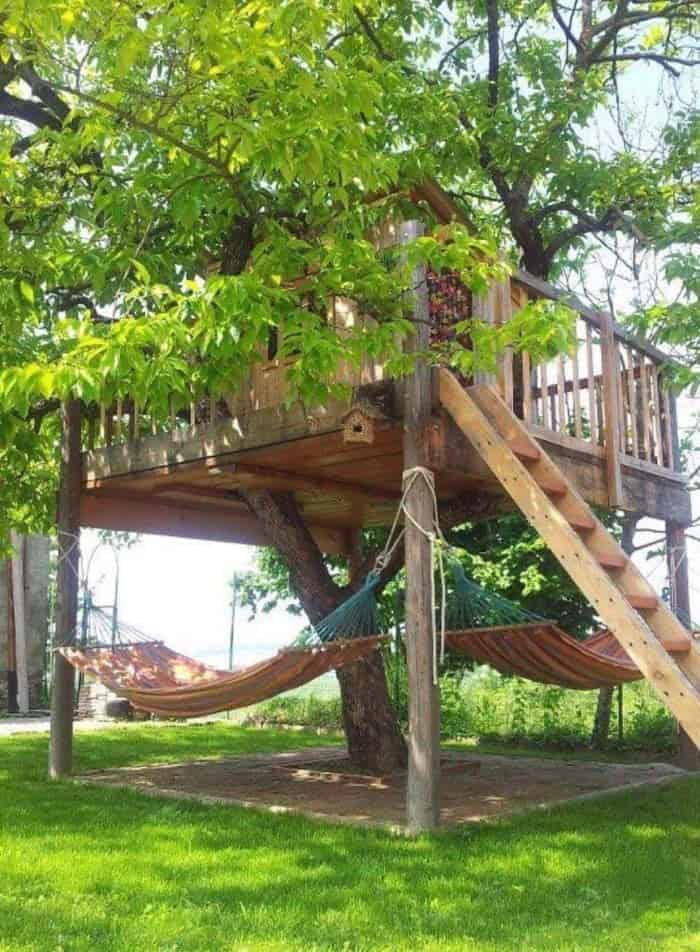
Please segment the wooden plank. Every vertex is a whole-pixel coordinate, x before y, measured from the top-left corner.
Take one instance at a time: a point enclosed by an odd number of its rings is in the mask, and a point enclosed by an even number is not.
[[[653,429],[655,453],[655,460],[658,465],[663,467],[664,463],[663,457],[662,434],[660,407],[660,398],[658,376],[658,367],[652,363],[650,367],[651,388],[653,407]]]
[[[496,304],[497,290],[495,282],[489,288],[485,295],[474,295],[472,301],[472,318],[489,325],[495,325],[496,319]],[[481,383],[498,384],[498,378],[496,374],[478,369],[474,374],[473,378],[476,383]]]
[[[523,414],[524,418],[527,423],[533,423],[532,379],[532,374],[530,354],[524,351],[521,356],[522,358],[522,378],[523,400]]]
[[[669,470],[675,470],[675,465],[673,447],[674,426],[671,409],[671,397],[670,388],[664,385],[664,380],[662,376],[659,381],[660,385],[660,392],[663,400],[664,410],[663,414],[666,456],[665,463]]]
[[[69,644],[74,636],[77,624],[80,555],[79,537],[80,525],[81,457],[81,414],[80,401],[72,400],[62,405],[61,414],[62,437],[57,526],[57,570],[56,587],[57,597],[54,646]],[[58,652],[54,652],[51,704],[49,756],[49,777],[58,780],[72,772],[73,711],[74,705],[74,668]]]
[[[100,403],[99,408],[99,417],[100,421],[99,430],[99,435],[100,441],[103,446],[107,446],[107,423],[106,425],[107,413],[105,403]]]
[[[406,647],[409,704],[408,769],[406,800],[408,829],[412,834],[432,829],[439,825],[440,803],[440,710],[439,689],[433,678],[436,647],[433,632],[431,541],[415,525],[431,531],[433,506],[429,485],[423,477],[415,481],[406,501],[407,519],[405,530],[406,598]],[[422,360],[418,360],[413,373],[406,378],[404,395],[404,467],[406,472],[415,467],[426,467],[427,434],[432,409],[431,370]],[[413,274],[412,287],[420,289],[415,293],[414,314],[414,333],[409,345],[420,353],[429,350],[429,306],[424,267],[418,265]],[[423,233],[422,225],[411,221],[402,232],[403,241],[412,240]]]
[[[574,434],[576,438],[583,439],[582,413],[580,386],[579,351],[579,344],[577,338],[572,354],[572,372],[573,394],[574,426]]]
[[[665,523],[667,560],[672,610],[676,611],[685,625],[690,623],[691,613],[687,543],[684,526],[670,520]],[[681,767],[688,770],[700,771],[700,748],[681,726],[679,729],[678,762]]]
[[[599,420],[597,410],[596,390],[595,381],[595,368],[593,354],[593,347],[592,326],[586,321],[586,356],[588,387],[589,422],[591,434],[591,441],[594,445],[598,445],[599,441]]]
[[[234,542],[247,545],[264,546],[270,544],[254,516],[242,506],[228,511],[220,506],[188,502],[169,503],[133,494],[113,492],[95,495],[83,494],[80,501],[80,524],[86,527],[135,532],[209,541]],[[328,554],[344,554],[346,545],[345,529],[310,525],[309,529],[322,551]]]
[[[384,490],[380,487],[347,482],[328,478],[302,475],[243,462],[234,465],[231,470],[233,475],[251,476],[259,481],[272,480],[283,483],[291,490],[319,493],[338,494],[349,499],[389,501],[398,501],[402,494],[397,491]]]
[[[554,423],[552,418],[550,402],[548,395],[549,391],[548,380],[548,370],[547,363],[543,362],[540,366],[540,386],[542,394],[542,425],[549,430],[555,430]]]
[[[616,377],[617,392],[618,416],[618,432],[619,448],[621,453],[626,452],[627,444],[626,408],[625,401],[623,384],[625,369],[624,363],[621,354],[621,349],[619,343],[615,341],[614,349],[615,357],[615,362],[617,370]]]
[[[17,689],[17,704],[19,713],[25,714],[29,712],[30,705],[29,688],[28,653],[28,633],[26,621],[25,602],[25,537],[13,530],[11,534],[11,542],[13,549],[13,554],[10,561],[10,575],[12,590],[12,606],[14,626],[15,663]]]
[[[565,359],[563,355],[559,355],[557,362],[557,394],[558,414],[557,429],[561,432],[567,433],[567,419],[566,396],[565,397],[566,384]]]
[[[628,357],[629,365],[627,373],[627,387],[630,417],[631,452],[633,456],[639,458],[638,413],[638,408],[635,368],[636,361],[634,352],[628,349]]]
[[[118,398],[116,404],[115,436],[118,442],[122,442],[123,430],[123,402],[121,398]]]
[[[620,460],[619,429],[620,413],[618,403],[618,392],[619,372],[617,364],[617,347],[613,332],[612,320],[603,320],[601,328],[601,346],[603,381],[603,396],[605,415],[604,425],[605,433],[606,468],[609,504],[612,508],[623,505],[623,492]]]
[[[645,458],[648,462],[652,462],[651,439],[651,424],[650,395],[647,362],[642,353],[640,365],[640,384],[642,396],[642,442]]]
[[[481,407],[486,406],[495,413],[500,413],[497,395],[488,387],[473,387],[467,395],[447,371],[440,371],[440,394],[443,404],[478,450],[529,521],[547,543],[562,565],[579,587],[672,712],[682,723],[696,743],[700,743],[700,693],[694,682],[666,651],[660,639],[664,637],[675,643],[684,636],[682,628],[666,607],[659,603],[645,620],[633,609],[617,575],[614,581],[599,565],[595,555],[580,536],[572,529],[560,507],[554,505],[539,488],[530,472],[510,451]],[[630,560],[622,576],[636,574],[638,584],[650,592],[650,587]],[[588,509],[572,486],[566,500]],[[615,542],[597,521],[595,532],[602,531],[611,544]],[[544,458],[537,466],[554,465]],[[502,418],[509,414],[504,405]],[[517,424],[517,419],[510,414],[510,420]]]

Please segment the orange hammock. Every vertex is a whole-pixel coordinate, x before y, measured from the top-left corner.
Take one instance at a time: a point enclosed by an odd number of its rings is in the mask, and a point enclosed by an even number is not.
[[[110,647],[79,647],[65,646],[57,649],[72,665],[84,673],[92,675],[116,694],[129,700],[135,708],[165,717],[182,718],[202,716],[252,705],[307,683],[331,670],[365,657],[377,647],[379,637],[362,637],[355,640],[338,641],[316,647],[285,649],[268,659],[235,672],[219,670],[172,651],[158,641]]]
[[[478,662],[487,664],[503,673],[519,675],[531,680],[576,689],[594,689],[642,679],[642,674],[625,652],[611,632],[603,630],[579,642],[552,623],[544,622],[533,622],[487,628],[446,632],[446,643],[450,649],[468,655]]]

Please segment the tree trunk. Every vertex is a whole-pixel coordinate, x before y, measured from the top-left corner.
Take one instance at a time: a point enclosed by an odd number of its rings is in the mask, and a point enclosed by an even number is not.
[[[610,730],[613,697],[614,687],[604,687],[599,690],[594,725],[591,738],[591,746],[597,750],[602,750],[607,746]],[[633,513],[625,513],[623,517],[621,543],[622,550],[631,557],[634,550],[634,537],[639,516]]]
[[[599,689],[594,725],[591,740],[591,746],[597,750],[602,750],[607,746],[609,737],[614,687],[604,687]]]
[[[406,765],[406,745],[390,700],[382,656],[378,650],[367,657],[337,670],[340,685],[344,724],[349,756],[353,764],[364,769],[388,773]],[[291,585],[311,623],[317,623],[347,597],[348,592],[335,584],[326,567],[322,555],[302,519],[291,494],[276,494],[262,490],[241,490],[241,494],[282,556],[289,570]]]
[[[377,652],[367,658],[345,666],[336,672],[340,686],[344,725],[350,758],[354,764],[365,769],[389,772],[407,764],[407,750],[389,694],[382,656]],[[240,489],[240,495],[258,519],[270,541],[278,550],[288,568],[291,586],[312,623],[317,623],[346,598],[350,591],[336,585],[328,572],[322,555],[302,519],[292,495]],[[440,518],[444,530],[470,519],[483,519],[499,515],[504,508],[499,497],[472,493],[469,497],[440,504]],[[401,569],[403,558],[403,547],[398,547],[383,574],[385,581]],[[356,566],[355,580],[359,583],[373,566],[373,557],[368,557],[363,564]]]

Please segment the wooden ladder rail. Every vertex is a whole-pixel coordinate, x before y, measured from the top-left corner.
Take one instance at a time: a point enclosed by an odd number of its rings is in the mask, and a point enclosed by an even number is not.
[[[683,626],[658,596],[576,490],[490,386],[482,385],[466,389],[446,370],[439,371],[439,399],[516,504],[537,531],[652,686],[695,743],[700,747],[700,653]]]

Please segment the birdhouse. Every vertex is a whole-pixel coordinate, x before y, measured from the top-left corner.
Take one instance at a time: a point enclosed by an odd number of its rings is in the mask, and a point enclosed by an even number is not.
[[[374,442],[376,422],[384,417],[381,411],[368,402],[363,402],[354,405],[343,419],[343,441],[347,443],[363,443],[370,444]]]

